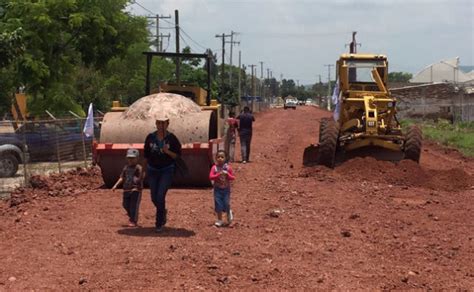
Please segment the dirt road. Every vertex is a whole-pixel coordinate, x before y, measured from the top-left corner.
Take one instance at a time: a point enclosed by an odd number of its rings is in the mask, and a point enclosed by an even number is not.
[[[154,214],[148,190],[144,191],[140,219],[141,228],[131,229],[122,226],[126,221],[121,205],[121,193],[100,188],[100,178],[79,172],[64,179],[56,178],[56,185],[29,191],[15,203],[28,202],[12,207],[5,203],[0,216],[0,289],[135,289],[277,289],[315,288],[323,290],[334,289],[474,289],[474,161],[432,144],[425,144],[420,166],[407,160],[397,165],[368,159],[354,159],[332,170],[322,167],[306,169],[301,166],[303,148],[317,140],[318,120],[327,113],[312,107],[299,107],[295,110],[274,109],[257,115],[250,164],[234,164],[237,177],[232,193],[232,203],[236,219],[232,227],[219,229],[213,226],[214,218],[211,190],[172,189],[168,195],[169,220],[167,229],[161,235],[153,231]]]

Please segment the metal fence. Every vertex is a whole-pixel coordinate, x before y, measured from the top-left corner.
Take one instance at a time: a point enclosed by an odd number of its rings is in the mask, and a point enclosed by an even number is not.
[[[20,122],[10,121],[0,121],[0,197],[9,195],[12,190],[20,186],[28,185],[30,177],[34,175],[46,175],[55,172],[61,172],[80,167],[89,167],[92,162],[92,147],[93,137],[87,137],[81,133],[86,119],[57,119],[55,120],[40,120]],[[94,136],[98,137],[100,119],[96,119],[94,123]]]

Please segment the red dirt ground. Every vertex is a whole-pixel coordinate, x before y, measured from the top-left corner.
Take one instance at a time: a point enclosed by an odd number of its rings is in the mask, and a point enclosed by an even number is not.
[[[0,207],[0,290],[52,289],[57,290],[86,289],[194,289],[313,289],[326,290],[379,289],[420,289],[474,290],[474,161],[433,143],[425,143],[420,166],[407,160],[396,165],[367,158],[356,158],[331,170],[323,167],[302,168],[302,149],[317,140],[318,120],[329,114],[314,107],[299,107],[296,111],[277,109],[257,114],[251,160],[248,164],[234,164],[237,178],[232,191],[232,204],[236,219],[230,228],[215,228],[211,189],[172,189],[168,194],[169,221],[167,229],[159,235],[153,231],[154,214],[148,190],[144,190],[140,218],[141,228],[133,229],[122,227],[127,222],[121,206],[121,192],[102,189],[97,170],[85,171],[81,170],[47,179],[36,178],[37,189],[21,190]]]

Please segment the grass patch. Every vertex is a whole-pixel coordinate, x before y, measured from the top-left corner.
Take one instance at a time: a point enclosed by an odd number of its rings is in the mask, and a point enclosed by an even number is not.
[[[412,124],[417,124],[422,128],[424,137],[433,140],[440,142],[444,145],[453,147],[458,149],[466,156],[474,157],[474,122],[464,122],[453,124],[445,120],[441,120],[437,122],[430,122],[426,121],[420,122],[416,122],[412,120],[405,120],[401,122],[403,128],[405,128]]]

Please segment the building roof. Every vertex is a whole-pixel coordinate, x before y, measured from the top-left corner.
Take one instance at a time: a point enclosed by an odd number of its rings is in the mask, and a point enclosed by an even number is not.
[[[445,82],[452,82],[457,83],[474,82],[474,72],[466,73],[461,70],[459,64],[459,57],[454,58],[446,60],[442,60],[436,63],[429,65],[413,76],[414,77],[408,81],[411,83],[422,83]]]

